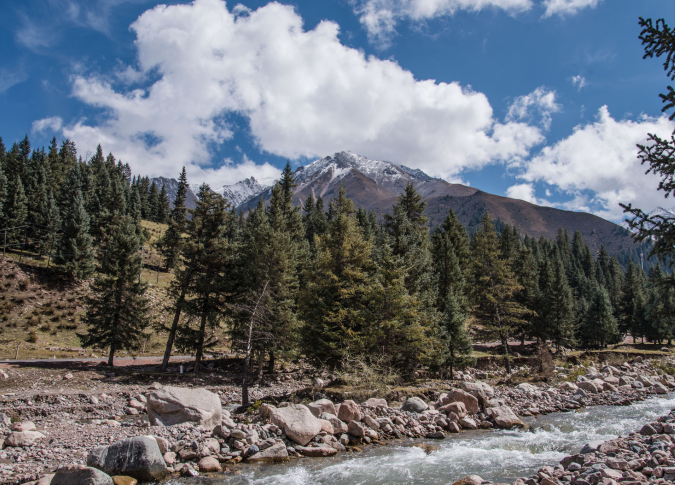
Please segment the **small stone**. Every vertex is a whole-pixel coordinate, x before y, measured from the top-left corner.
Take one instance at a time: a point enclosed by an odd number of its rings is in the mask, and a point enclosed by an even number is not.
[[[211,456],[209,456],[201,459],[198,464],[200,472],[221,472],[222,468],[220,464],[217,459]]]
[[[114,485],[137,485],[138,481],[134,478],[127,476],[113,476],[112,478]]]

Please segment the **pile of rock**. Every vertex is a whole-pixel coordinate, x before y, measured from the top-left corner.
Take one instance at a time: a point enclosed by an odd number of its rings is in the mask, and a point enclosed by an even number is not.
[[[675,409],[669,415],[660,417],[656,422],[645,424],[640,431],[605,442],[591,442],[584,445],[579,454],[563,458],[557,466],[546,466],[539,469],[537,474],[527,478],[518,478],[513,485],[558,485],[566,483],[581,485],[601,484],[605,485],[630,484],[667,483],[675,481]]]

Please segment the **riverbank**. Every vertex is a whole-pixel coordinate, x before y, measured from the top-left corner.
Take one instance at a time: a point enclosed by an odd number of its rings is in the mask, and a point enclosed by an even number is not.
[[[329,456],[344,452],[357,452],[372,443],[384,443],[422,437],[442,439],[454,433],[481,428],[522,426],[521,417],[598,405],[624,405],[644,399],[650,394],[667,392],[675,386],[675,382],[650,362],[635,362],[616,367],[584,368],[581,376],[579,367],[565,373],[576,382],[558,382],[555,386],[522,384],[513,388],[495,387],[469,380],[448,385],[448,393],[439,393],[435,401],[425,401],[414,397],[403,403],[388,403],[376,400],[360,405],[356,403],[329,403],[321,399],[307,405],[304,415],[310,426],[309,431],[298,434],[285,420],[284,411],[296,408],[293,404],[263,405],[256,412],[229,416],[225,413],[222,426],[215,430],[188,424],[175,427],[151,426],[143,414],[146,409],[146,397],[152,390],[139,383],[116,383],[105,392],[101,383],[94,389],[60,394],[36,391],[29,396],[4,395],[1,411],[10,416],[12,411],[21,410],[21,419],[34,422],[37,431],[46,437],[36,439],[32,445],[19,447],[6,446],[0,453],[0,483],[24,483],[50,473],[63,463],[85,463],[87,454],[97,447],[135,436],[155,435],[166,448],[163,455],[170,474],[196,475],[205,473],[204,458],[214,468],[233,473],[246,471],[246,462],[283,460],[294,457]],[[231,403],[227,389],[214,389],[223,405]],[[305,382],[293,380],[296,390],[304,387]],[[290,388],[279,389],[279,397],[288,395]],[[3,432],[6,438],[12,435],[8,425]],[[61,380],[65,385],[82,376]],[[313,420],[318,421],[320,427],[312,429]]]

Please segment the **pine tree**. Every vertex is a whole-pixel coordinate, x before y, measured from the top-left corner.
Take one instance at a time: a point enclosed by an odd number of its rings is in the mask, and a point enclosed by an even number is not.
[[[6,176],[5,176],[2,168],[0,165],[0,223],[5,227],[7,219],[6,212],[8,206],[8,185]]]
[[[48,254],[48,268],[51,261],[52,252],[54,248],[57,236],[57,233],[61,228],[62,223],[58,206],[52,193],[50,193],[40,216],[40,224],[43,226],[47,240],[46,243]]]
[[[639,272],[631,259],[626,272],[620,302],[619,323],[618,327],[621,334],[630,333],[635,343],[637,337],[645,336],[645,297],[643,287]]]
[[[440,231],[438,228],[433,237],[433,252],[434,268],[437,280],[437,300],[436,304],[439,311],[444,312],[446,303],[448,296],[451,291],[463,310],[464,311],[468,310],[468,301],[464,298],[465,280],[460,264],[455,252],[455,247],[449,233]]]
[[[230,223],[227,201],[220,195],[213,192],[207,184],[202,184],[197,195],[197,207],[191,211],[186,230],[187,236],[184,250],[189,256],[191,262],[192,276],[187,287],[188,299],[181,305],[186,314],[194,318],[198,323],[198,327],[194,329],[187,325],[179,329],[177,345],[180,349],[196,351],[194,372],[199,373],[204,350],[217,342],[206,337],[207,325],[213,329],[221,323],[226,305],[226,295],[224,289],[225,271],[231,257],[232,249],[224,235],[227,227]]]
[[[341,185],[338,197],[330,202],[333,216],[329,223],[329,230],[325,235],[318,238],[316,259],[305,275],[307,283],[301,294],[300,303],[305,326],[303,333],[305,351],[308,357],[316,363],[335,368],[340,366],[344,358],[350,353],[357,354],[363,352],[365,335],[374,320],[371,304],[375,281],[375,266],[371,258],[371,243],[365,240],[356,222],[354,204],[346,195],[346,189]]]
[[[557,255],[554,259],[552,268],[553,276],[550,287],[550,290],[544,297],[546,301],[546,310],[545,318],[551,329],[550,335],[558,350],[563,346],[572,347],[575,343],[574,302],[571,289],[570,289],[562,260]]]
[[[163,237],[158,241],[158,248],[163,257],[166,269],[168,271],[176,268],[180,260],[180,255],[182,250],[183,236],[186,230],[187,215],[187,210],[185,204],[187,197],[187,192],[188,186],[185,167],[183,167],[179,180],[176,195],[174,202],[174,207],[171,212],[169,226]]]
[[[119,350],[137,351],[145,337],[144,331],[149,325],[149,301],[146,295],[147,283],[141,283],[138,279],[141,269],[140,241],[137,234],[136,224],[131,217],[124,217],[113,229],[110,238],[106,241],[100,260],[100,270],[91,287],[91,294],[86,301],[87,310],[85,320],[88,326],[86,334],[78,334],[84,347],[109,347],[108,365],[113,367],[115,352]]]
[[[57,254],[55,258],[55,262],[64,266],[65,273],[71,278],[87,279],[94,274],[94,261],[93,242],[89,231],[90,219],[85,209],[84,201],[81,193],[77,191],[71,206],[67,208],[63,218],[62,229],[62,236],[57,245]]]
[[[305,214],[304,219],[305,235],[313,255],[315,252],[315,242],[314,237],[323,235],[327,232],[328,222],[324,211],[322,198],[320,197],[315,201],[313,196],[310,192],[303,206]]]
[[[474,314],[483,325],[490,336],[498,338],[501,342],[505,353],[505,365],[507,372],[512,372],[509,359],[508,339],[512,336],[519,326],[525,323],[524,317],[530,312],[515,300],[515,293],[521,289],[512,272],[508,261],[501,258],[498,239],[495,233],[493,224],[488,213],[486,213],[477,232],[474,237],[471,246],[471,284],[470,289]]]
[[[159,196],[159,200],[157,216],[157,222],[162,223],[167,223],[169,218],[170,208],[170,204],[168,196],[165,185],[163,184],[160,191]]]
[[[539,285],[540,276],[537,261],[533,251],[527,244],[523,244],[521,248],[516,254],[516,258],[512,267],[518,283],[522,288],[515,293],[515,300],[522,306],[530,310],[530,314],[525,316],[526,322],[516,329],[516,334],[520,336],[521,342],[521,346],[524,346],[525,337],[529,335],[534,336],[538,335],[536,327],[538,319]]]
[[[150,187],[148,197],[148,210],[147,219],[154,222],[159,222],[160,205],[159,192],[158,188],[155,182],[153,181]]]
[[[58,146],[56,138],[54,136],[50,143],[47,159],[50,170],[50,175],[48,178],[48,190],[57,197],[62,181],[61,166]]]
[[[651,341],[660,343],[663,340],[671,341],[675,332],[675,290],[672,286],[671,281],[672,276],[664,272],[660,266],[656,266],[650,273],[650,279],[648,287],[648,295],[644,310],[645,318],[644,335]]]
[[[467,316],[463,309],[459,299],[456,297],[455,292],[451,289],[447,295],[440,323],[441,333],[441,337],[443,345],[443,364],[449,368],[450,374],[450,379],[454,380],[454,369],[460,365],[469,365],[474,360],[471,359],[472,349],[472,341],[466,325]]]
[[[616,319],[614,318],[611,303],[607,291],[596,282],[587,307],[582,326],[580,330],[582,343],[586,347],[604,347],[608,344],[617,342],[619,338],[619,334]]]
[[[25,232],[20,229],[14,229],[24,225],[28,215],[28,201],[25,195],[22,183],[20,177],[16,176],[13,186],[14,191],[10,199],[10,203],[7,209],[7,225],[12,231],[8,232],[9,240],[14,242],[18,242],[22,240],[21,235]]]

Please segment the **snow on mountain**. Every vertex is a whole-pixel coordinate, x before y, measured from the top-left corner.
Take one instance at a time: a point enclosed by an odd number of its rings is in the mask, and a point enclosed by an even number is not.
[[[649,213],[649,217],[659,216],[668,219],[675,219],[675,208],[667,209],[659,206]],[[631,229],[625,220],[620,223],[620,226],[634,233],[638,231],[634,229]]]
[[[178,181],[173,178],[158,177],[150,179],[150,183],[154,182],[160,190],[164,186],[169,199],[170,207],[173,208],[174,202],[178,188]],[[186,200],[186,207],[192,209],[196,208],[196,197],[195,193],[198,187],[198,184],[193,184],[188,188]]]
[[[254,176],[231,185],[226,185],[214,190],[216,192],[224,196],[233,206],[237,207],[244,204],[264,192],[268,187],[257,182]]]

